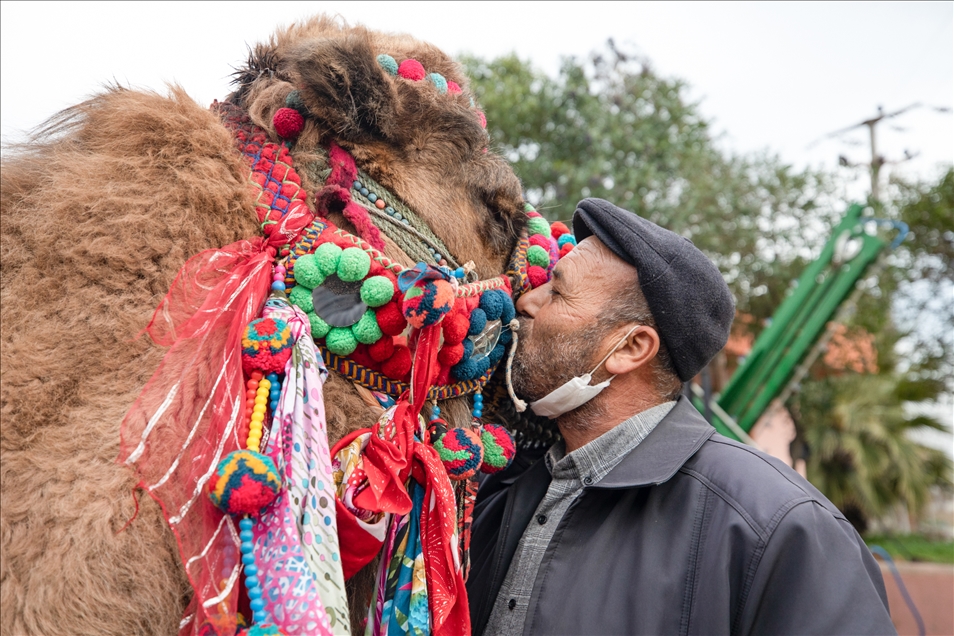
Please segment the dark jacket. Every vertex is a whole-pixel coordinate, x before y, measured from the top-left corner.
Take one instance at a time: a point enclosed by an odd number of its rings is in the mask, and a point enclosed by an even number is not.
[[[562,518],[547,549],[534,584],[524,634],[894,634],[880,569],[854,528],[824,496],[785,464],[760,452],[719,436],[684,397],[639,446],[597,484],[587,487]],[[471,547],[471,569],[467,583],[474,634],[482,634],[521,537],[551,480],[543,460],[516,477],[493,480],[483,484],[476,504]]]

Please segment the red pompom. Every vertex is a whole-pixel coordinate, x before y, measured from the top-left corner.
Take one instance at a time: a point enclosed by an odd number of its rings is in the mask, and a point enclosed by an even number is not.
[[[461,88],[455,81],[448,80],[447,83],[448,88],[448,92],[452,94],[458,94],[463,92]]]
[[[549,239],[540,234],[535,234],[530,236],[529,241],[530,245],[535,245],[539,246],[548,251],[550,248],[550,244]]]
[[[463,358],[464,352],[464,348],[463,343],[442,347],[438,353],[438,359],[443,366],[452,366],[458,363]]]
[[[568,242],[563,245],[560,249],[559,254],[560,258],[564,257],[573,249],[574,245]]]
[[[418,61],[414,59],[406,59],[398,66],[398,75],[406,79],[416,81],[423,80],[426,75],[426,72],[422,64]]]
[[[546,284],[548,282],[548,278],[546,270],[539,266],[533,265],[528,268],[527,273],[530,283],[533,288],[536,288]]]
[[[383,362],[391,357],[394,353],[395,347],[393,339],[389,336],[383,336],[377,341],[369,346],[368,347],[368,353],[373,360],[377,362]]]
[[[387,303],[379,308],[375,311],[378,324],[383,333],[390,336],[395,336],[401,334],[407,326],[407,322],[401,310],[399,303],[395,300]]]
[[[394,379],[399,380],[405,377],[411,371],[412,361],[410,350],[405,346],[397,346],[392,356],[382,365],[381,370],[388,377]]]
[[[482,127],[485,128],[487,127],[487,120],[485,115],[482,111],[478,110],[476,113],[479,121]]]
[[[561,236],[570,232],[569,228],[561,221],[557,221],[550,224],[551,235],[554,239],[558,239]]]
[[[300,134],[304,126],[304,119],[300,113],[293,108],[284,107],[277,110],[273,119],[273,124],[278,135],[283,138],[288,139],[294,139]]]
[[[356,348],[348,357],[355,362],[360,365],[370,368],[377,366],[376,362],[370,354],[369,347],[368,345],[359,343]]]
[[[466,338],[469,327],[469,319],[467,313],[460,311],[455,311],[443,320],[443,336],[445,344],[454,345],[460,344]]]

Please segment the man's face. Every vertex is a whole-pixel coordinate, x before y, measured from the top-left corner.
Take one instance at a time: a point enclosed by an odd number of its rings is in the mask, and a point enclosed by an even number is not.
[[[595,236],[583,241],[556,265],[551,282],[535,289],[521,297],[517,304],[520,317],[519,345],[514,359],[512,378],[515,391],[530,402],[539,399],[574,377],[590,372],[611,345],[603,344],[608,336],[607,330],[599,324],[600,313],[606,303],[611,302],[619,283],[621,268],[630,267],[614,256]]]

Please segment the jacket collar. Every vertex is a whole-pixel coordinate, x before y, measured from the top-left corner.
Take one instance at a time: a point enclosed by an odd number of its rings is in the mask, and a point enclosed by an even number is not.
[[[706,421],[688,399],[680,397],[673,408],[644,440],[612,470],[592,487],[608,489],[637,487],[666,482],[697,452],[704,442],[715,433],[715,429]]]

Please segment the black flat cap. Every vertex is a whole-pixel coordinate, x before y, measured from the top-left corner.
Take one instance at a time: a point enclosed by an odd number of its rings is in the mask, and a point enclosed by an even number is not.
[[[640,285],[656,323],[659,334],[668,349],[677,374],[682,381],[690,381],[726,345],[734,315],[734,300],[718,268],[689,240],[601,199],[589,198],[579,202],[573,218],[573,229],[577,242],[594,235],[619,257],[636,268]]]

